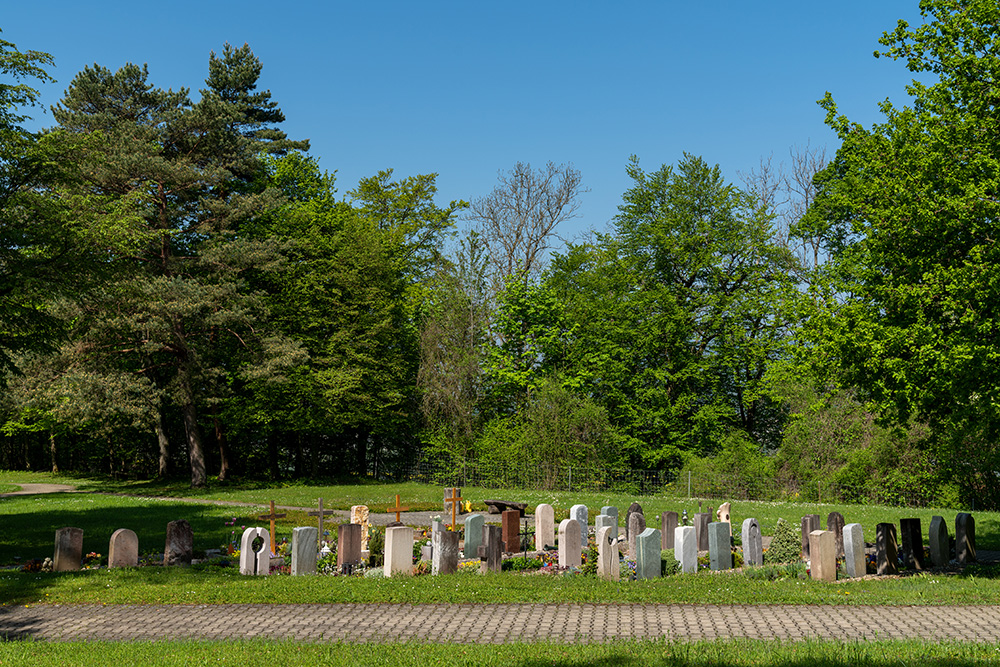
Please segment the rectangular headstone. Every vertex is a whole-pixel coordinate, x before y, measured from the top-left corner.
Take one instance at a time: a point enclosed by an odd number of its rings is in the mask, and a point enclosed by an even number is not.
[[[903,558],[903,565],[911,569],[924,570],[924,555],[921,523],[919,518],[902,518],[900,522],[900,547]]]
[[[675,529],[675,558],[680,564],[682,573],[696,573],[698,566],[698,552],[694,526],[680,526]]]
[[[514,552],[521,551],[519,534],[520,532],[520,512],[517,510],[505,510],[502,514],[501,518],[502,532],[502,537],[504,544],[504,550],[507,552]]]
[[[634,561],[637,557],[637,538],[646,528],[645,518],[643,512],[633,512],[629,517],[628,536],[627,558]]]
[[[541,551],[545,549],[555,547],[555,531],[554,508],[549,504],[542,504],[538,505],[535,509],[535,546],[536,550]]]
[[[385,542],[384,576],[388,577],[413,574],[413,557],[414,529],[409,526],[395,526],[386,528]]]
[[[602,514],[595,517],[595,533],[604,527],[611,528],[612,532],[611,533],[613,539],[617,539],[618,528],[614,517]]]
[[[193,533],[189,521],[181,520],[169,522],[167,526],[166,540],[164,554],[164,566],[183,565],[190,565],[193,557]]]
[[[965,564],[976,561],[975,521],[972,515],[967,513],[960,513],[956,515],[955,542],[955,547],[956,559],[959,564]]]
[[[81,569],[83,548],[82,544],[83,530],[75,527],[65,527],[57,530],[55,534],[55,545],[53,561],[53,570],[57,572],[64,571],[75,571]]]
[[[478,555],[482,561],[480,571],[482,575],[491,572],[497,573],[502,571],[502,553],[503,549],[502,530],[500,526],[486,525],[484,529],[484,544],[479,547],[477,556]]]
[[[811,575],[814,580],[829,581],[836,581],[837,569],[836,546],[835,536],[832,531],[816,530],[810,534],[810,567]]]
[[[345,564],[350,565],[360,564],[361,558],[362,526],[359,524],[339,524],[338,529],[337,562],[338,568],[342,568]]]
[[[558,551],[559,563],[559,567],[579,567],[582,562],[582,553],[579,523],[573,519],[566,519],[561,522],[559,526]]]
[[[851,578],[862,577],[867,573],[864,540],[862,527],[860,523],[845,524],[843,533],[844,539],[845,561],[845,571],[847,576]]]
[[[704,513],[699,512],[694,514],[694,525],[698,551],[707,551],[709,547],[708,527],[711,521],[711,513],[708,512]]]
[[[710,569],[718,571],[732,569],[732,554],[730,530],[731,526],[729,522],[713,522],[708,524],[709,551]]]
[[[464,524],[464,554],[466,558],[474,558],[478,557],[478,549],[483,544],[484,530],[484,524],[485,520],[483,516],[479,514],[473,514],[466,517]]]
[[[636,579],[652,579],[661,577],[661,548],[662,540],[659,529],[647,528],[637,537]]]
[[[610,516],[614,518],[614,525],[617,527],[619,524],[619,512],[617,506],[602,506],[599,514]]]
[[[743,521],[741,528],[741,536],[744,560],[744,564],[750,566],[757,566],[763,564],[763,551],[762,538],[759,523],[756,518],[749,518]]]
[[[433,548],[432,544],[425,544],[420,547],[420,560],[422,561],[431,562],[433,558]]]
[[[843,530],[845,525],[845,519],[841,513],[835,511],[829,513],[827,521],[827,530],[833,532],[837,551],[837,557],[842,559],[845,555]]]
[[[138,539],[136,533],[129,529],[122,528],[115,531],[112,535],[109,542],[108,568],[123,567],[137,567],[139,554],[138,545]]]
[[[878,523],[876,527],[876,543],[877,575],[893,575],[898,573],[898,550],[895,524],[889,523]]]
[[[361,551],[369,551],[368,545],[370,524],[369,519],[369,508],[365,505],[356,505],[351,507],[350,516],[350,522],[353,524],[358,524],[362,526]]]
[[[674,548],[674,531],[679,524],[677,512],[669,511],[661,513],[661,526],[662,544],[661,546],[663,550],[670,550]]]
[[[292,551],[291,574],[295,576],[317,574],[317,551],[318,527],[295,527],[292,532]],[[358,560],[360,560],[360,537],[359,533],[356,542],[358,554]],[[343,535],[338,535],[338,546],[343,544]],[[354,526],[358,531],[360,533],[360,526]],[[338,566],[340,563],[340,557],[338,552]]]
[[[949,536],[946,523],[943,517],[939,516],[933,516],[930,523],[929,532],[930,558],[933,566],[942,567],[948,564],[950,560],[950,553]]]
[[[810,533],[821,528],[819,515],[813,514],[802,516],[801,523],[801,555],[804,560],[809,560],[810,551]]]
[[[432,566],[432,575],[457,573],[458,565],[459,541],[458,533],[450,531],[437,531],[432,534],[433,547]]]
[[[588,546],[589,523],[587,506],[582,504],[576,504],[571,507],[570,512],[570,518],[576,520],[580,526],[581,534],[581,549],[585,550]]]
[[[598,559],[597,572],[598,577],[610,581],[620,581],[620,568],[618,542],[616,537],[617,527],[605,526],[598,525],[597,530]]]

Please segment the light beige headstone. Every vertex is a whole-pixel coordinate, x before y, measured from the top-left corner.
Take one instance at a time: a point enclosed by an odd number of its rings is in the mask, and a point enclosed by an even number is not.
[[[550,504],[539,504],[535,509],[535,548],[540,551],[547,547],[555,547],[555,532],[554,509]]]
[[[581,531],[579,522],[573,519],[566,519],[561,522],[559,526],[558,553],[560,567],[579,567],[582,562],[582,554]]]
[[[370,529],[369,516],[369,510],[368,506],[362,505],[356,505],[351,507],[351,512],[350,523],[355,524],[359,524],[362,526],[361,551],[368,551],[369,527]]]
[[[716,513],[718,521],[728,524],[730,537],[732,537],[731,514],[731,503],[727,502],[721,504]]]
[[[604,526],[597,529],[598,558],[597,567],[597,574],[599,578],[614,581],[620,581],[620,569],[618,541],[616,536],[618,527]]]
[[[123,528],[115,531],[110,538],[109,545],[108,568],[120,567],[138,567],[138,539],[135,531]]]
[[[811,575],[813,579],[824,581],[836,581],[837,572],[835,535],[833,531],[815,530],[809,533],[810,549],[810,563]]]
[[[413,553],[414,531],[412,527],[406,526],[396,526],[386,528],[385,545],[384,576],[388,577],[413,574]]]

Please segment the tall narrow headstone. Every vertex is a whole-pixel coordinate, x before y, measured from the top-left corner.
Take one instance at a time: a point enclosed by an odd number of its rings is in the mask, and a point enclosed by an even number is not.
[[[598,558],[597,569],[597,574],[599,578],[612,581],[620,581],[620,568],[618,542],[615,535],[617,528],[606,525],[597,527]]]
[[[464,554],[466,558],[474,558],[478,557],[478,549],[483,544],[484,528],[485,518],[479,514],[473,514],[465,518],[464,525]]]
[[[630,540],[630,544],[633,544],[632,537],[630,531],[630,518],[635,513],[643,514],[643,510],[640,504],[636,502],[633,502],[626,511],[624,518],[624,527],[626,540]],[[645,521],[642,522],[643,530],[645,527]]]
[[[810,551],[810,533],[821,528],[819,515],[813,514],[802,516],[801,523],[801,555],[804,560],[809,560]]]
[[[269,529],[261,527],[247,527],[241,537],[239,566],[241,575],[270,575],[270,558],[271,550]]]
[[[892,575],[898,573],[898,552],[896,530],[895,524],[889,523],[880,523],[876,525],[876,541],[877,575]]]
[[[502,553],[503,549],[502,530],[500,526],[486,525],[484,529],[484,543],[478,549],[478,555],[481,560],[480,574],[486,574],[492,572],[497,573],[502,571]]]
[[[559,563],[559,567],[579,567],[582,562],[582,552],[580,534],[580,525],[575,519],[566,519],[561,522],[559,526],[558,551]]]
[[[837,557],[842,559],[845,555],[844,544],[844,537],[843,533],[845,524],[845,519],[841,513],[835,511],[829,513],[827,520],[827,530],[834,533],[835,546],[837,551]]]
[[[956,559],[959,564],[965,564],[976,561],[975,521],[972,515],[967,513],[960,513],[956,515],[955,542],[955,547]]]
[[[837,569],[836,546],[835,537],[832,531],[816,530],[810,534],[810,568],[812,579],[826,581],[836,581]]]
[[[638,535],[646,529],[645,515],[641,512],[633,512],[629,517],[627,557],[631,560],[637,559],[637,549],[636,542]]]
[[[414,532],[413,528],[409,526],[395,526],[386,528],[385,539],[385,545],[384,576],[388,577],[413,574],[413,554]]]
[[[709,548],[708,528],[711,521],[711,513],[704,513],[700,512],[694,514],[694,524],[697,546],[698,551],[707,551]]]
[[[291,576],[298,576],[316,574],[317,570],[317,551],[318,527],[295,527],[292,532],[292,549]],[[358,538],[355,543],[358,554],[358,562],[360,559],[360,533]],[[338,551],[343,542],[343,536],[338,536]],[[360,532],[360,526],[355,526],[358,530]],[[338,565],[340,557],[338,552]]]
[[[450,531],[438,531],[432,533],[433,550],[432,561],[432,575],[457,573],[458,565],[459,539],[458,533]]]
[[[750,566],[757,566],[763,564],[763,557],[762,538],[759,523],[756,518],[748,518],[742,523],[741,530],[741,536],[744,560],[744,564]]]
[[[137,567],[139,554],[138,545],[138,539],[136,533],[129,529],[122,528],[115,531],[110,538],[109,545],[108,568],[120,567]]]
[[[732,554],[730,530],[731,526],[728,522],[713,522],[708,524],[709,551],[710,569],[718,571],[732,569]]]
[[[848,577],[853,578],[864,576],[867,572],[866,568],[865,547],[862,527],[860,523],[845,524],[844,531],[845,572]]]
[[[353,566],[361,561],[361,549],[362,527],[360,524],[340,524],[338,528],[337,565],[340,569],[345,565]]]
[[[680,564],[682,573],[696,573],[698,566],[698,552],[694,526],[680,526],[675,529],[675,558]]]
[[[580,504],[576,504],[571,507],[570,512],[570,517],[578,522],[581,532],[581,549],[584,550],[588,548],[589,526],[588,510],[586,505]]]
[[[55,547],[53,561],[53,571],[75,571],[81,569],[83,548],[82,546],[83,530],[75,527],[64,527],[55,532]]]
[[[941,567],[947,565],[950,560],[949,536],[946,523],[943,517],[939,516],[933,516],[930,523],[929,534],[930,557],[932,566]]]
[[[365,505],[356,505],[351,507],[350,514],[350,523],[355,524],[362,525],[362,530],[361,547],[362,551],[368,551],[368,545],[370,524],[369,519],[369,508]]]
[[[636,579],[652,579],[661,577],[661,549],[662,539],[659,530],[654,528],[646,528],[637,537]]]
[[[449,519],[446,519],[450,522],[452,514],[452,505],[458,505],[455,508],[455,514],[457,515],[462,514],[461,501],[453,502],[449,502],[448,498],[461,497],[461,490],[460,486],[455,488],[445,488],[443,496],[443,514]]]
[[[539,551],[555,547],[555,531],[554,508],[549,504],[539,504],[535,509],[535,548]]]
[[[618,526],[615,522],[615,518],[609,515],[599,514],[595,519],[595,540],[597,531],[604,527],[612,528],[612,538],[617,539]]]
[[[185,520],[180,520],[167,523],[167,527],[164,557],[164,566],[183,565],[190,565],[193,557],[193,534],[190,524]]]
[[[519,534],[520,532],[520,511],[516,510],[505,510],[502,514],[501,518],[502,532],[502,537],[504,544],[504,550],[507,552],[516,552],[521,551]]]
[[[674,549],[674,532],[678,525],[678,513],[671,511],[661,513],[661,520],[662,550]]]
[[[911,569],[924,570],[924,556],[921,523],[919,518],[902,518],[900,522],[900,547],[904,566]]]
[[[602,506],[600,513],[609,516],[613,517],[616,530],[619,525],[619,512],[617,506]],[[618,533],[616,532],[615,536],[617,540]]]

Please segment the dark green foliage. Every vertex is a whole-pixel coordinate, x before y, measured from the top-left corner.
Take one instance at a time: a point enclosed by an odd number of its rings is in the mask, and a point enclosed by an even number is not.
[[[369,567],[381,567],[384,563],[385,535],[385,529],[374,525],[370,525],[368,533],[369,559]]]
[[[540,569],[543,565],[542,561],[536,558],[527,558],[522,556],[503,560],[502,565],[502,571],[508,571],[515,572]]]
[[[661,550],[661,572],[662,576],[668,576],[681,573],[681,567],[680,562],[676,560],[674,550]]]
[[[774,564],[793,563],[801,560],[801,535],[799,529],[783,519],[779,518],[769,547],[764,553],[764,560],[766,564]]]

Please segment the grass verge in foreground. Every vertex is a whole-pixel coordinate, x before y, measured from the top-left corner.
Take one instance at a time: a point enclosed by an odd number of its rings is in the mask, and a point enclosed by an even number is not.
[[[921,574],[907,577],[841,581],[833,583],[794,579],[772,581],[751,579],[738,572],[677,575],[649,581],[606,582],[593,577],[504,573],[487,575],[464,573],[435,577],[427,576],[394,578],[241,576],[235,568],[202,571],[180,568],[149,567],[130,569],[94,570],[71,573],[42,573],[0,572],[0,599],[9,605],[98,603],[115,604],[192,604],[397,603],[416,604],[501,603],[718,604],[925,605],[962,604],[995,604],[1000,597],[1000,580],[995,569],[985,570],[985,576]]]
[[[735,641],[699,642],[644,641],[583,645],[528,644],[482,645],[386,644],[344,644],[314,645],[283,641],[195,642],[180,641],[111,643],[101,642],[46,643],[34,642],[0,643],[0,665],[31,665],[35,667],[79,667],[128,664],[163,666],[202,664],[235,664],[251,667],[271,667],[276,664],[292,664],[365,666],[370,665],[419,665],[533,667],[564,665],[602,665],[606,667],[707,667],[763,665],[786,667],[823,667],[920,665],[924,667],[968,667],[997,664],[1000,649],[995,645],[966,643],[929,643],[918,641],[895,641],[856,643],[807,641],[792,643],[741,640]]]

